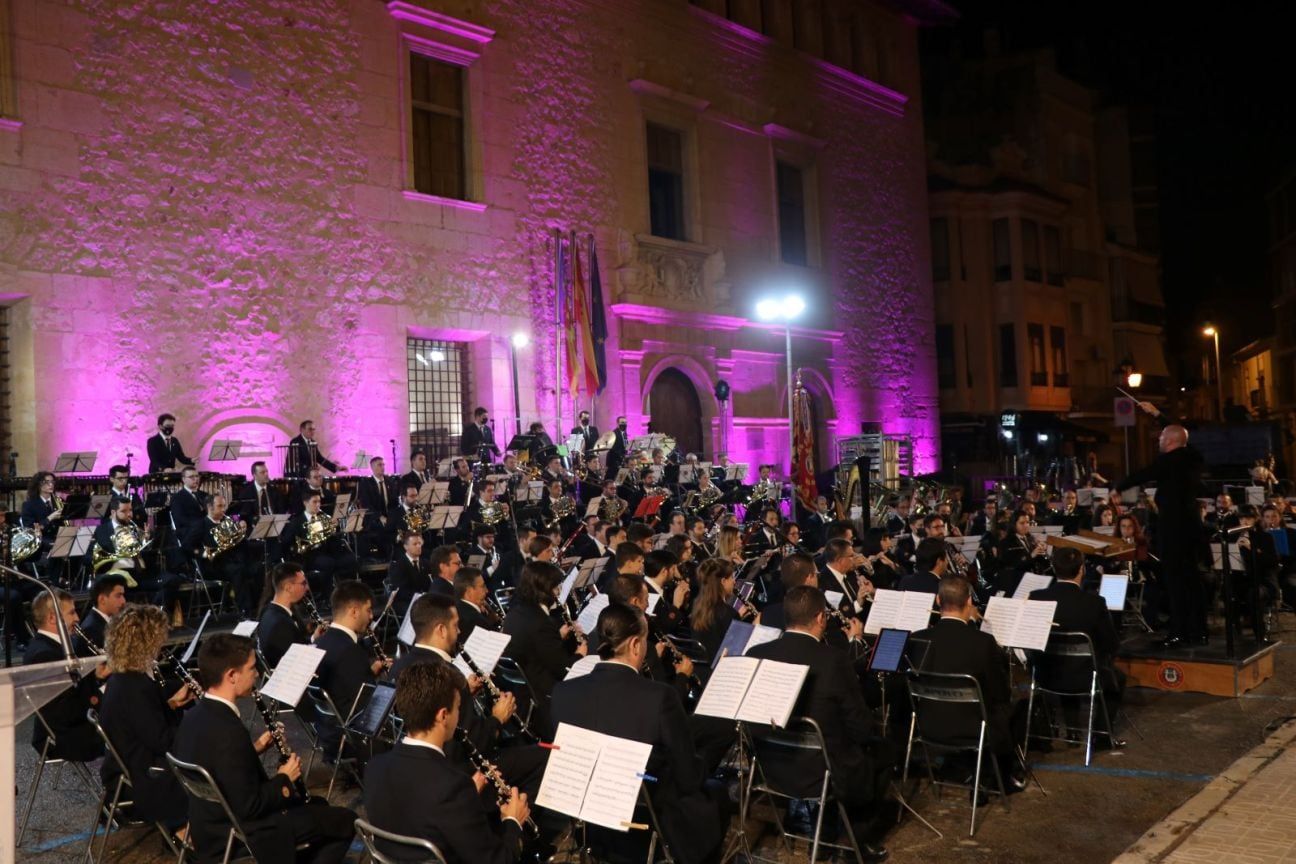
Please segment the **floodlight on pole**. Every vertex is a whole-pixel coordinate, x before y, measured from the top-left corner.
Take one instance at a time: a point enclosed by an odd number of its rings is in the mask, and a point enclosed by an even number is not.
[[[784,324],[787,371],[787,386],[789,435],[789,469],[795,464],[795,436],[793,376],[791,330],[791,323],[806,310],[806,302],[800,294],[795,292],[789,292],[781,296],[761,298],[755,305],[755,311],[758,319],[771,322],[780,322]],[[791,499],[791,518],[795,522],[797,509],[797,495],[794,489]],[[791,470],[788,479],[792,481]]]
[[[515,415],[515,435],[522,435],[522,422],[520,412],[520,396],[518,374],[517,351],[526,348],[530,343],[529,335],[523,331],[514,332],[509,340],[510,350],[511,374],[513,397],[513,404]]]

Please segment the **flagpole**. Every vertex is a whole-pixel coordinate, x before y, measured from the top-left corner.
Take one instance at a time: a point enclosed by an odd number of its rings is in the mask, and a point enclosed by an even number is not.
[[[587,305],[587,319],[592,327],[593,317],[593,287],[596,280],[593,273],[594,262],[593,249],[593,232],[587,232],[587,259],[590,271],[587,281],[586,301]],[[597,392],[597,388],[589,393],[591,423],[594,423]],[[587,358],[585,363],[591,362]]]
[[[554,392],[555,396],[556,423],[559,430],[561,426],[562,409],[561,402],[561,360],[565,345],[565,336],[562,325],[562,309],[564,289],[563,280],[563,238],[561,228],[554,227],[555,249],[555,367]]]

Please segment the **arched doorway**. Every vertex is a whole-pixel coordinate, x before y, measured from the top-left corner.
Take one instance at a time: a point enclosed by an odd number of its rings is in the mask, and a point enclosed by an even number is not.
[[[649,392],[645,412],[651,419],[653,432],[668,435],[675,438],[679,451],[701,453],[703,444],[701,405],[697,391],[691,380],[677,368],[669,368],[662,371],[655,380]]]

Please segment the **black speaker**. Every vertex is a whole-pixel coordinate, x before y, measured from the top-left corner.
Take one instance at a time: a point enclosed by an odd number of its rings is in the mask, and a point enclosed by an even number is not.
[[[730,386],[727,381],[721,379],[716,382],[714,389],[714,394],[718,401],[725,402],[728,400],[730,393]]]

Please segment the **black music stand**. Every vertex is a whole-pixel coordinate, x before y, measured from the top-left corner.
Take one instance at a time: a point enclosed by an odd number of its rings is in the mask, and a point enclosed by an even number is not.
[[[92,473],[97,457],[97,451],[85,451],[83,452],[65,452],[60,454],[53,469],[56,474],[77,473]]]
[[[212,442],[208,457],[209,461],[220,462],[233,461],[240,458],[242,441],[235,439],[218,439]]]

